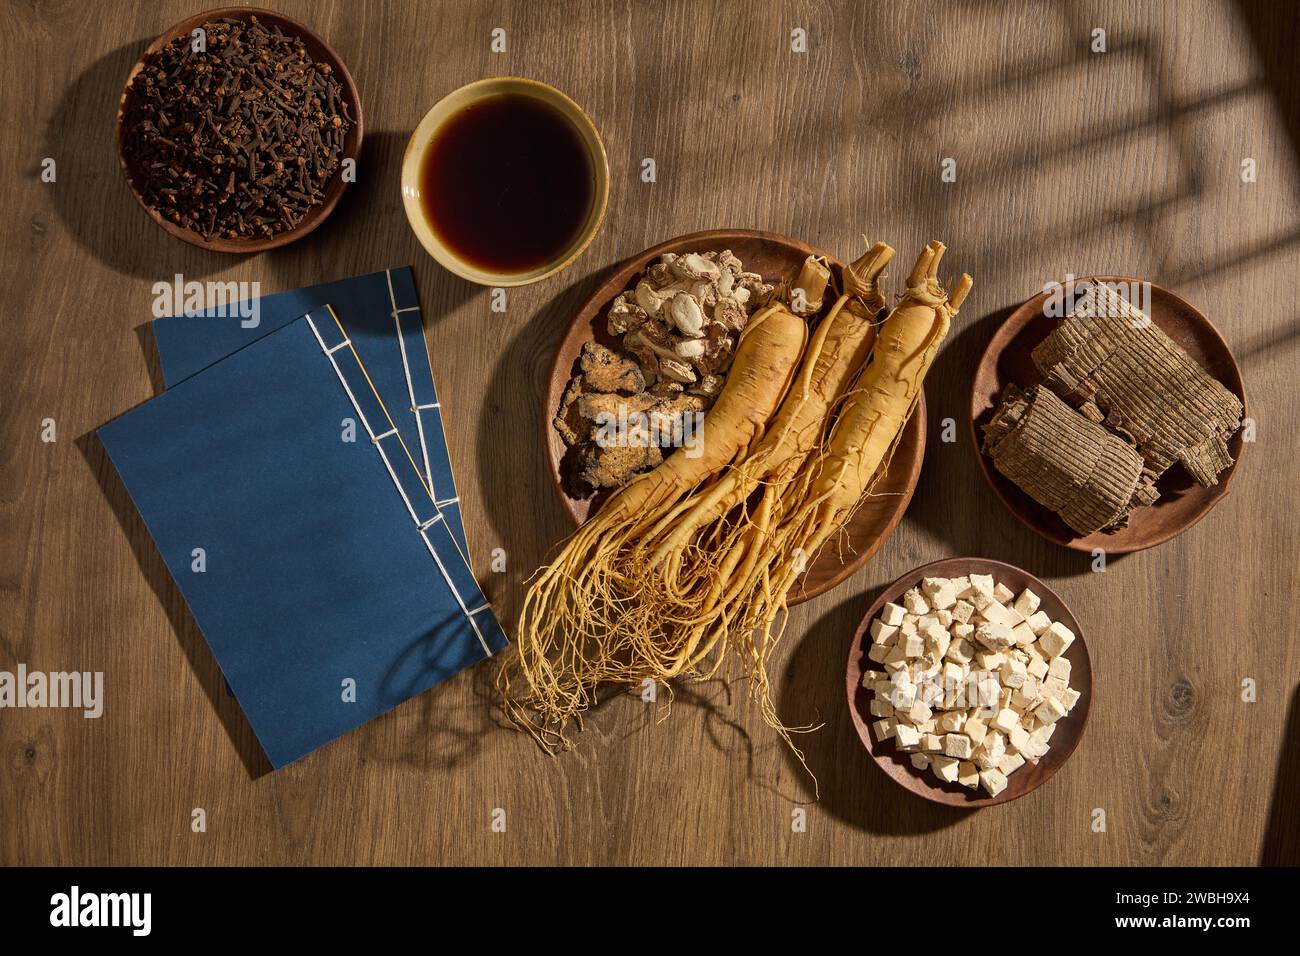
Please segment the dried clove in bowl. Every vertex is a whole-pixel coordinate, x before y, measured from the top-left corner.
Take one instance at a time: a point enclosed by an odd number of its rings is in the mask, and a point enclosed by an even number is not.
[[[119,141],[124,168],[143,204],[172,226],[198,234],[204,241],[253,242],[271,239],[296,228],[313,208],[326,203],[326,189],[343,164],[347,135],[357,122],[355,108],[333,66],[314,59],[301,38],[253,17],[221,18],[202,23],[201,32],[185,31],[146,57],[124,94]]]

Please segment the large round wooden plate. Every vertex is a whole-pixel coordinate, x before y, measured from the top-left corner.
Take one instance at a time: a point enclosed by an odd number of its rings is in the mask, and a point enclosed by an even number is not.
[[[576,525],[582,523],[604,498],[580,499],[569,495],[567,478],[573,465],[573,456],[552,423],[567,384],[577,370],[577,361],[584,343],[593,339],[611,347],[616,344],[605,328],[605,315],[611,302],[620,293],[632,287],[637,276],[662,254],[731,249],[747,268],[769,279],[793,277],[808,255],[826,255],[839,282],[841,263],[829,254],[794,239],[760,230],[706,230],[672,239],[644,251],[620,264],[578,309],[567,334],[558,348],[543,411],[544,430],[554,483]],[[788,596],[792,605],[824,593],[848,578],[876,553],[897,526],[914,492],[923,460],[926,413],[923,395],[902,434],[888,471],[877,487],[875,495],[858,509],[850,523],[841,548],[833,540],[807,569]]]
[[[1240,429],[1227,443],[1234,463],[1219,475],[1217,484],[1206,489],[1195,482],[1180,465],[1170,468],[1156,484],[1161,495],[1153,505],[1133,511],[1127,527],[1114,533],[1097,532],[1080,538],[1059,516],[1034,500],[998,471],[982,450],[983,431],[1009,383],[1026,388],[1042,380],[1030,355],[1058,324],[1059,318],[1043,314],[1050,294],[1042,292],[1025,302],[1012,313],[994,335],[977,367],[971,392],[970,432],[982,471],[995,493],[1021,522],[1046,539],[1072,549],[1089,552],[1098,549],[1114,555],[1142,550],[1168,541],[1197,523],[1226,495],[1240,463],[1244,443]],[[1150,318],[1197,363],[1241,400],[1245,410],[1245,392],[1241,372],[1226,342],[1206,317],[1176,294],[1151,284]],[[1140,283],[1145,280],[1119,276],[1090,276],[1063,283],[1065,294],[1082,282]]]
[[[877,765],[890,778],[909,791],[932,802],[959,807],[974,808],[1009,802],[1034,790],[1050,779],[1072,754],[1082,736],[1091,710],[1093,691],[1091,664],[1081,626],[1059,596],[1042,581],[1019,567],[995,560],[960,556],[933,562],[908,572],[884,590],[868,610],[855,634],[849,653],[846,684],[849,709],[857,734]],[[1063,655],[1071,664],[1070,686],[1082,695],[1071,712],[1059,721],[1047,753],[1036,765],[1027,763],[1007,776],[1007,787],[995,798],[981,788],[971,790],[958,784],[941,781],[929,770],[919,771],[910,764],[911,754],[898,751],[892,740],[877,741],[869,726],[875,719],[868,710],[873,694],[862,686],[863,672],[878,667],[868,659],[869,626],[887,602],[898,602],[906,590],[919,585],[923,577],[959,577],[971,574],[989,574],[1018,593],[1027,587],[1041,598],[1040,608],[1053,620],[1066,625],[1077,637]]]

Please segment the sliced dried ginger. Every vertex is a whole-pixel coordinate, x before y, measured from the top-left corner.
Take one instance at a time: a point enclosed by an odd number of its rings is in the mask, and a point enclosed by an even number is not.
[[[985,428],[984,453],[989,455],[1000,472],[1040,503],[1057,513],[1079,536],[1125,526],[1131,508],[1155,501],[1154,476],[1131,445],[1067,405],[1049,389],[1036,386],[1025,393],[1013,385],[1008,387],[1000,405]]]
[[[1243,409],[1239,399],[1205,371],[1143,313],[1107,286],[1091,283],[1076,302],[1074,310],[1032,353],[1046,385],[1089,418],[1101,418],[1107,427],[1133,441],[1151,473],[1158,477],[1175,462],[1181,462],[1191,476],[1204,487],[1217,483],[1217,475],[1233,462],[1226,441],[1240,427]]]

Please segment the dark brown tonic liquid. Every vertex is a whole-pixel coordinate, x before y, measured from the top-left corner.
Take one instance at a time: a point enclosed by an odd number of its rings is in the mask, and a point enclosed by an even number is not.
[[[486,271],[505,274],[526,272],[555,261],[576,241],[591,211],[595,193],[594,164],[587,145],[569,120],[549,104],[525,94],[502,94],[480,100],[451,116],[435,134],[423,156],[420,173],[421,205],[433,231],[458,259]]]

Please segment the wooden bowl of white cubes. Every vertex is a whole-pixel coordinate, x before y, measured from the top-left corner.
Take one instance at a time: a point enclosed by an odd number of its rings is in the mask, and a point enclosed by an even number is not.
[[[1092,669],[1079,623],[1060,597],[1038,578],[1016,566],[989,559],[968,557],[939,560],[910,571],[883,591],[865,615],[850,648],[847,675],[848,706],[859,737],[878,766],[905,789],[934,803],[973,808],[1008,802],[1029,793],[1051,778],[1076,748],[1088,718],[1092,697]]]

